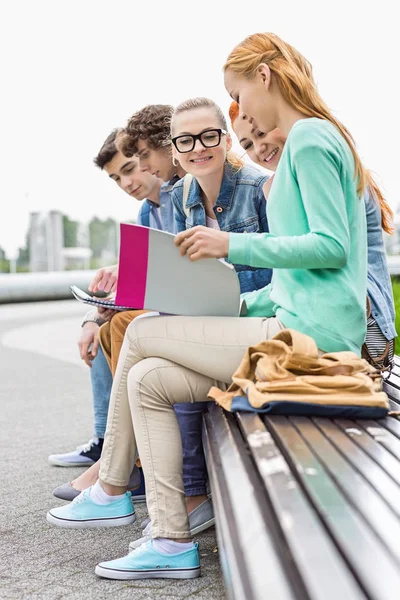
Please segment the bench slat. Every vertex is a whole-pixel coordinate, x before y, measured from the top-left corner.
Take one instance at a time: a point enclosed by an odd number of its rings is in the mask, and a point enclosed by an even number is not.
[[[375,422],[377,426],[379,425],[383,426],[386,430],[390,431],[396,439],[400,439],[400,420],[399,422],[396,418],[390,417],[388,417],[384,419],[380,419],[379,422]]]
[[[400,424],[394,419],[389,417],[384,419],[380,419],[379,421],[369,420],[360,420],[356,421],[357,425],[368,433],[376,442],[390,453],[398,460],[400,461],[400,440],[398,436],[400,436]],[[392,425],[394,425],[394,430],[397,431],[397,436],[392,430]]]
[[[239,424],[248,444],[257,467],[261,475],[292,555],[299,569],[307,589],[310,599],[336,600],[340,598],[350,598],[354,600],[366,598],[348,567],[313,508],[300,485],[295,478],[281,452],[258,415],[246,413],[242,413],[237,416]]]
[[[379,464],[372,460],[371,457],[360,449],[350,436],[349,436],[333,422],[327,419],[323,419],[315,418],[313,421],[340,455],[356,470],[381,498],[388,506],[385,506],[386,512],[375,514],[375,520],[378,515],[378,527],[386,523],[386,519],[389,519],[387,527],[390,527],[390,541],[392,538],[392,527],[397,527],[398,536],[395,543],[398,553],[397,555],[400,562],[400,520],[392,518],[392,510],[399,518],[400,514],[400,488]],[[347,468],[347,472],[342,474],[343,480],[352,473],[351,469]],[[371,497],[365,497],[366,505],[371,502]],[[372,497],[372,502],[376,502],[376,498]],[[376,508],[379,508],[380,502]]]
[[[378,464],[400,485],[400,461],[394,457],[400,458],[400,440],[395,439],[386,429],[380,427],[378,423],[371,421],[365,423],[361,420],[357,421],[353,421],[345,419],[336,419],[335,422],[353,441],[359,447],[373,459]],[[380,440],[390,440],[390,438],[394,438],[394,442],[398,446],[399,454],[395,456],[380,443]]]
[[[328,440],[316,426],[308,419],[301,417],[291,417],[291,421],[312,446],[313,450],[328,471],[330,475],[343,491],[345,495],[381,539],[385,545],[397,559],[400,567],[400,522],[370,482],[365,480],[349,463],[350,453],[345,458]],[[326,418],[325,430],[330,432],[335,425]],[[393,488],[388,486],[388,490],[392,492]],[[325,419],[316,419],[320,423]],[[369,458],[371,465],[376,466]],[[391,481],[392,486],[396,485]]]
[[[391,410],[399,410],[400,398],[400,389],[392,379],[388,379],[383,381],[382,388],[386,393],[389,397],[391,405]]]
[[[303,600],[305,596],[298,596],[294,592],[287,571],[287,561],[277,551],[277,545],[266,519],[266,494],[261,481],[246,451],[244,442],[233,415],[226,413],[219,407],[210,402],[204,421],[204,444],[217,524],[217,535],[223,571],[228,597],[235,600],[264,600],[266,589],[271,598],[282,600]]]
[[[326,445],[336,452],[311,421],[298,417],[289,420],[284,417],[266,417],[265,421],[268,429],[273,435],[278,445],[289,459],[310,499],[346,559],[365,589],[367,595],[375,600],[398,600],[398,591],[400,583],[399,564],[345,496],[342,488],[334,482],[325,466],[326,460],[324,452]],[[319,446],[318,459],[315,453],[314,445],[322,439],[326,443]],[[325,460],[320,458],[321,453]],[[355,476],[352,470],[354,480]]]

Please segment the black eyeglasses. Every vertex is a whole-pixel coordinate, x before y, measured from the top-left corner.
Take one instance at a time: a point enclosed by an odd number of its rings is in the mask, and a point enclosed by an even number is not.
[[[192,135],[188,134],[179,136],[172,138],[172,142],[179,153],[184,153],[192,151],[194,149],[197,139],[206,148],[210,148],[218,146],[221,141],[221,136],[227,134],[226,130],[218,128],[219,129],[209,129],[197,135]]]

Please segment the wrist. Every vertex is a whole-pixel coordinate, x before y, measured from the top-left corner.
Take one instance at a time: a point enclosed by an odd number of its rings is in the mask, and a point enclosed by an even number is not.
[[[84,327],[86,323],[92,322],[96,324],[100,327],[102,325],[107,321],[105,320],[97,314],[98,315],[89,316],[85,316],[81,324],[81,327]]]

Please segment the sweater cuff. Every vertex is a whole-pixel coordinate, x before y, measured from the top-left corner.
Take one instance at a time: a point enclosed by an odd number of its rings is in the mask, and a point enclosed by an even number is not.
[[[250,236],[249,234],[239,233],[229,233],[229,243],[228,258],[229,262],[233,264],[246,265],[250,264],[249,260],[250,256],[249,240]]]

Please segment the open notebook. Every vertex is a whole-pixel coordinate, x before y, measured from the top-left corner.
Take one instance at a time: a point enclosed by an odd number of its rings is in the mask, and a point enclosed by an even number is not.
[[[133,306],[122,306],[116,305],[114,300],[107,300],[107,298],[98,298],[90,295],[75,285],[71,285],[70,288],[72,293],[76,299],[83,303],[97,307],[101,307],[120,311],[124,311],[133,309]]]
[[[174,243],[175,235],[142,226],[129,224],[121,224],[119,271],[117,291],[114,305],[106,301],[97,302],[92,299],[92,303],[122,310],[129,308],[152,310],[168,314],[200,316],[238,316],[246,311],[240,300],[240,287],[237,275],[232,265],[218,259],[208,259],[191,262],[186,256],[182,257]]]

